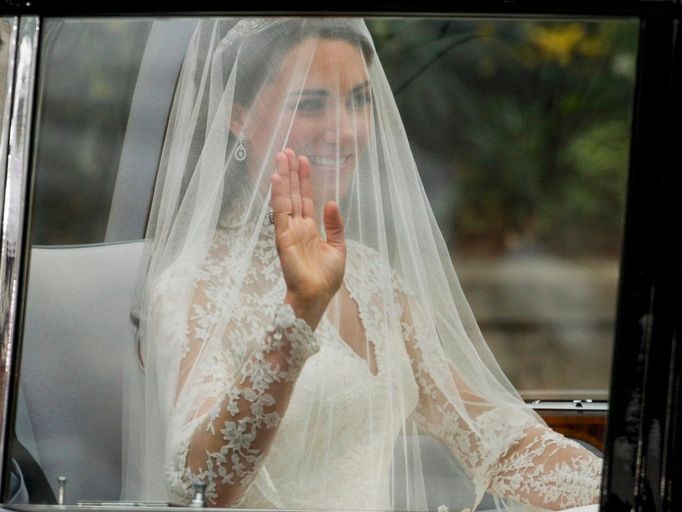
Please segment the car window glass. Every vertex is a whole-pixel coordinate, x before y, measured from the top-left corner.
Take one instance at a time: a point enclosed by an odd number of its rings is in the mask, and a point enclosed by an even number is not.
[[[462,285],[485,338],[506,374],[525,398],[606,399],[608,393],[630,137],[638,23],[626,20],[422,19],[374,18],[366,20],[402,117],[422,181]],[[58,475],[68,476],[68,502],[117,499],[121,492],[122,394],[139,365],[134,315],[135,289],[142,259],[142,244],[168,116],[186,44],[198,19],[110,19],[46,19],[42,32],[33,165],[34,187],[30,225],[31,251],[17,413],[15,454],[25,448],[56,496]],[[111,358],[101,359],[102,347],[110,347]]]

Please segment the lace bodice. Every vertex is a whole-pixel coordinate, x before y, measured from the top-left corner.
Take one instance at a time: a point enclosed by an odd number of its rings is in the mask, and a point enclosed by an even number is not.
[[[168,348],[160,360],[169,370],[173,396],[168,412],[166,478],[174,501],[189,502],[193,480],[208,483],[207,496],[212,503],[223,492],[235,492],[235,506],[252,508],[343,509],[385,510],[391,508],[391,479],[395,444],[401,434],[425,432],[445,445],[458,459],[473,482],[479,499],[485,490],[535,506],[553,508],[577,506],[595,502],[599,490],[600,460],[513,407],[481,407],[476,392],[459,383],[467,407],[452,403],[442,381],[425,368],[439,367],[457,382],[456,369],[428,359],[437,356],[421,345],[419,318],[402,300],[409,291],[372,250],[350,241],[342,295],[355,308],[362,331],[339,332],[332,318],[347,309],[329,310],[314,333],[283,304],[285,290],[270,227],[267,223],[256,243],[253,261],[242,277],[233,271],[242,251],[251,250],[235,242],[231,229],[220,229],[198,276],[189,276],[179,268],[163,274],[155,289],[155,315]],[[178,288],[194,290],[189,311],[183,311],[174,297]],[[398,320],[400,336],[391,336],[385,319],[393,317]],[[225,326],[216,321],[230,307],[230,320]],[[350,336],[364,336],[363,343],[352,343]],[[387,307],[386,290],[396,299]],[[237,288],[240,294],[231,299],[227,295]],[[207,343],[217,336],[220,343]]]

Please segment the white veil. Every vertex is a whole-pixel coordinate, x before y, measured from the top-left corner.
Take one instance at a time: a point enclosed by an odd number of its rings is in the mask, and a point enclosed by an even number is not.
[[[576,506],[591,501],[599,488],[599,463],[584,450],[549,431],[513,389],[486,346],[459,283],[450,256],[429,206],[394,99],[364,22],[359,19],[253,19],[200,21],[189,44],[172,105],[147,232],[146,264],[138,298],[140,353],[143,364],[143,413],[130,419],[125,481],[127,497],[185,502],[191,498],[193,480],[206,483],[209,504],[262,508],[387,509],[424,510],[440,505],[475,508],[487,490],[537,506]],[[344,281],[314,333],[281,307],[286,291],[269,218],[271,176],[275,168],[275,154],[287,147],[309,158],[317,214],[326,200],[337,201],[344,221],[347,253]],[[428,480],[434,466],[420,440],[433,438],[462,465],[450,500],[434,503]],[[283,367],[265,367],[283,334],[297,343]],[[279,403],[271,387],[285,382],[290,386],[288,403]]]

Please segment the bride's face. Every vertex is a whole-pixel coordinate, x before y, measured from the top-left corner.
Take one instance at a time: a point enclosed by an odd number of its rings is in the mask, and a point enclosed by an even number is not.
[[[249,109],[248,124],[251,128],[245,127],[249,151],[247,161],[251,173],[258,172],[253,163],[271,162],[274,168],[274,154],[286,147],[292,148],[298,155],[307,157],[311,164],[313,187],[318,208],[326,200],[338,200],[346,194],[354,169],[367,144],[371,114],[371,99],[365,59],[359,47],[341,39],[307,38],[291,49],[282,61],[276,76],[263,89]]]

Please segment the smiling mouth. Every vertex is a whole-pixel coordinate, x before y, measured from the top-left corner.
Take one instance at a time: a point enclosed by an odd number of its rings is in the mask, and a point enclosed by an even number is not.
[[[331,157],[333,158],[316,155],[312,155],[308,157],[311,164],[320,167],[337,168],[345,166],[351,159],[351,155],[341,156],[337,158]]]

